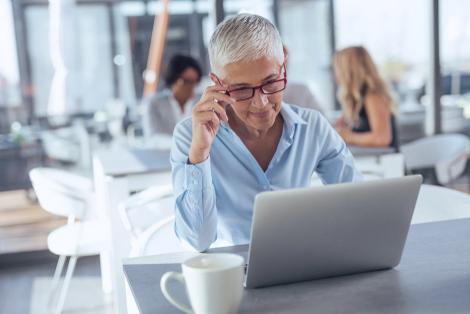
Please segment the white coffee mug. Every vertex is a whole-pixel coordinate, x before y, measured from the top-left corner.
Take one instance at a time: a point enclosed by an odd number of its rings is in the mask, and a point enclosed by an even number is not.
[[[164,295],[174,306],[183,311],[190,314],[233,314],[237,313],[241,303],[243,295],[244,269],[244,261],[243,257],[233,254],[202,254],[185,261],[182,265],[182,273],[174,272],[165,273],[162,277],[161,282],[161,289]],[[181,282],[186,288],[188,298],[191,306],[187,306],[178,301],[170,295],[167,288],[167,284],[170,279],[175,279]]]

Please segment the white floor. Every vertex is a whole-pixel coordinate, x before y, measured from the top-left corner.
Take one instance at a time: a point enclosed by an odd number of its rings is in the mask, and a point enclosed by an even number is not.
[[[111,314],[113,311],[111,296],[104,294],[101,288],[101,281],[100,277],[73,277],[70,284],[65,303],[63,313],[86,314]],[[47,299],[52,280],[52,277],[38,277],[34,279],[31,298],[30,314],[47,314],[54,313],[54,311],[47,312],[46,307]],[[52,308],[55,309],[58,297],[57,296]],[[62,281],[59,286],[61,290]]]

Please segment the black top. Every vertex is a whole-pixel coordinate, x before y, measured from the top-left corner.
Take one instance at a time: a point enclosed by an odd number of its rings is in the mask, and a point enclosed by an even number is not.
[[[365,105],[364,104],[359,114],[359,121],[354,123],[354,125],[352,129],[352,131],[360,133],[365,132],[370,132],[371,130],[367,114],[365,107]],[[389,146],[395,148],[396,153],[397,152],[399,151],[398,140],[398,136],[396,126],[395,116],[392,113],[391,118],[392,136],[392,140]]]

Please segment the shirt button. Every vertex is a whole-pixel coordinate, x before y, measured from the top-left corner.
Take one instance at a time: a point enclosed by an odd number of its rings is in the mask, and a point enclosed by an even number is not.
[[[195,205],[195,208],[198,209],[201,207],[199,205]]]
[[[196,172],[195,170],[193,173],[194,176],[197,176],[198,174],[197,170]]]
[[[195,180],[192,182],[196,185],[199,183],[198,180]]]
[[[266,184],[264,187],[263,185],[263,189],[266,190],[267,188]]]

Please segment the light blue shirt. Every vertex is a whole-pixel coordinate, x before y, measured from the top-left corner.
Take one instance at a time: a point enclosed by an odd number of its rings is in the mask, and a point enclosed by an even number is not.
[[[189,150],[192,138],[192,118],[188,117],[177,124],[173,136],[173,143],[170,160],[172,165],[172,174],[175,197],[175,232],[180,241],[201,252],[206,250],[217,239],[236,245],[249,243],[251,230],[254,201],[256,194],[265,191],[309,187],[312,174],[315,170],[324,184],[359,181],[363,180],[362,174],[357,170],[354,159],[342,139],[319,112],[283,103],[280,112],[284,120],[283,132],[275,153],[265,173],[237,135],[232,131],[228,123],[222,122],[218,132],[211,146],[209,158],[200,164],[192,165],[188,163]]]

